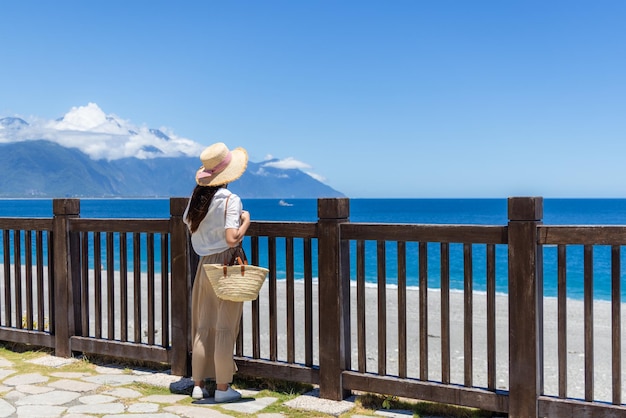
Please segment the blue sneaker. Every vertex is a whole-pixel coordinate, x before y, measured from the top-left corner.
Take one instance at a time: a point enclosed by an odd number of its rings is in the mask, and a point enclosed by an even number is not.
[[[241,399],[241,394],[237,391],[233,389],[229,386],[226,391],[216,390],[215,393],[215,403],[224,403],[233,402]]]

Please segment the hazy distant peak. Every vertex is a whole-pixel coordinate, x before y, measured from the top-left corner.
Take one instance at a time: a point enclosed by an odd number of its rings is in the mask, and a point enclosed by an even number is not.
[[[163,152],[163,151],[156,147],[151,145],[147,145],[141,148],[142,151],[148,154],[161,155],[165,154]]]
[[[168,141],[170,140],[170,137],[163,133],[161,130],[157,129],[149,129],[149,132],[156,136],[158,138]]]
[[[7,128],[14,129],[20,129],[29,125],[27,122],[20,118],[16,117],[7,117],[0,119],[0,126]]]
[[[113,117],[111,116],[107,116],[106,118],[107,122],[115,124],[117,127],[122,128],[122,127],[118,121]]]

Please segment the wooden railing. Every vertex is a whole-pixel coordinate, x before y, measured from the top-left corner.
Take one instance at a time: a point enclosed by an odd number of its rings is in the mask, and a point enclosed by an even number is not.
[[[495,315],[495,246],[507,244],[507,227],[497,226],[352,224],[342,226],[342,239],[356,241],[356,279],[358,367],[343,373],[343,388],[413,397],[416,393],[423,394],[422,399],[446,403],[456,403],[501,412],[508,411],[508,400],[506,394],[496,391],[496,321],[502,320]],[[459,364],[461,378],[460,382],[451,382],[451,319],[450,292],[450,246],[460,242],[458,255],[464,259],[462,275],[464,291],[462,300],[463,328],[453,330],[461,333],[463,363]],[[473,268],[474,254],[477,245],[485,247],[487,293],[485,299],[487,315],[485,341],[481,344],[485,352],[476,353],[473,347],[475,339],[473,313],[475,302]],[[368,347],[366,340],[366,306],[364,270],[365,244],[368,240],[376,243],[377,274],[378,280],[376,289],[377,331],[376,347]],[[429,289],[428,274],[429,247],[431,243],[438,243],[440,271],[439,317],[434,318],[430,311],[429,292],[422,291],[407,300],[407,265],[417,264],[419,289]],[[398,272],[396,297],[390,300],[386,277],[386,243],[396,245]],[[480,389],[474,382],[474,359],[478,353],[485,356],[487,374],[486,387]],[[397,378],[391,379],[386,365],[393,357],[390,353],[387,338],[389,331],[397,332]],[[367,373],[366,356],[377,351],[376,373]],[[412,371],[408,364],[408,356],[412,350],[419,357]],[[431,347],[432,333],[440,333],[440,347]],[[407,245],[416,243],[417,255],[407,256]],[[417,334],[407,333],[407,326],[413,320],[417,326],[413,327]],[[431,366],[441,364],[439,376],[433,376]],[[439,330],[432,330],[428,323],[434,320],[439,322]],[[391,306],[397,314],[394,319],[386,315]],[[388,323],[397,323],[398,330],[388,330]]]
[[[596,347],[603,348],[598,342],[606,344],[610,347],[606,360],[610,361],[610,367],[607,371],[608,376],[600,376],[606,379],[605,384],[610,384],[610,400],[613,406],[606,406],[605,416],[621,416],[625,414],[622,402],[622,356],[623,352],[621,340],[621,280],[625,273],[621,267],[621,247],[626,245],[626,228],[622,226],[538,226],[538,245],[557,245],[558,263],[558,286],[557,311],[558,391],[557,399],[543,396],[539,396],[539,413],[543,416],[573,416],[591,412],[596,413],[590,406],[596,398],[594,383],[600,375],[594,371],[596,362],[600,360],[596,355]],[[605,324],[594,321],[594,311],[598,304],[594,302],[594,252],[603,248],[610,249],[610,272],[611,296],[609,313],[610,323]],[[568,272],[567,266],[568,250],[581,245],[583,254],[582,264],[584,280],[583,318],[574,318],[568,315],[568,300],[566,292]],[[583,322],[582,330],[577,331],[582,334],[584,361],[582,365],[583,373],[578,377],[585,384],[582,399],[574,399],[568,398],[568,354],[568,329],[573,328],[572,322]],[[600,342],[594,332],[596,327],[610,327],[609,336]]]
[[[338,400],[356,390],[473,407],[517,417],[556,416],[624,416],[626,408],[622,403],[621,282],[620,248],[626,244],[626,226],[544,226],[542,198],[510,198],[508,225],[423,225],[350,223],[348,199],[318,199],[318,222],[252,222],[245,244],[251,263],[266,260],[271,273],[257,301],[246,303],[235,353],[241,374],[319,384],[321,397]],[[1,218],[3,266],[0,284],[0,340],[52,348],[59,357],[81,352],[170,364],[173,375],[188,376],[190,352],[190,294],[198,260],[191,250],[182,217],[187,199],[171,198],[169,219],[80,219],[80,200],[62,198],[54,201],[52,219]],[[599,381],[594,331],[593,250],[598,245],[612,246],[611,358],[610,401],[599,399],[594,383]],[[556,348],[544,336],[544,314],[543,269],[543,246],[556,246],[559,255]],[[569,246],[584,246],[584,311],[577,319],[568,315],[566,254]],[[576,320],[584,323],[584,397],[570,396],[567,336]],[[558,393],[545,387],[545,350],[558,351]],[[476,264],[484,264],[486,292],[475,292]],[[376,258],[375,288],[366,285],[366,260]],[[508,295],[496,295],[496,275],[506,274]],[[390,287],[386,268],[394,262],[397,285]],[[416,272],[420,290],[407,286],[409,271]],[[462,271],[452,271],[451,259],[463,258]],[[452,291],[451,282],[462,276],[462,293]],[[437,277],[430,272],[434,253],[437,263]]]

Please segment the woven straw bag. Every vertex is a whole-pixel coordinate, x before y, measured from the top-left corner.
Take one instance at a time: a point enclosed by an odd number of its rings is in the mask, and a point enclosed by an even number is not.
[[[262,267],[242,264],[240,265],[229,266],[221,264],[204,264],[203,267],[206,274],[210,281],[217,296],[221,299],[238,302],[249,301],[257,299],[260,290],[269,271],[268,269]]]
[[[226,258],[223,264],[203,264],[203,268],[216,294],[220,299],[239,302],[255,300],[258,296],[260,290],[264,282],[269,270],[265,268],[248,264],[248,260],[241,244],[239,244],[233,253],[230,262]],[[229,196],[226,201],[227,208],[228,202]],[[226,220],[226,208],[225,208],[225,218]]]

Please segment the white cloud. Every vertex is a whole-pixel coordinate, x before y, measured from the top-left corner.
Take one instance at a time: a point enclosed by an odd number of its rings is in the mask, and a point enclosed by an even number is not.
[[[59,131],[86,131],[102,133],[119,134],[126,134],[127,132],[123,127],[121,123],[117,122],[115,116],[112,115],[108,117],[95,103],[90,103],[86,106],[74,107],[59,120],[50,122],[49,127]],[[123,124],[129,124],[124,121]]]
[[[326,182],[326,178],[320,175],[310,171],[305,171],[305,173],[312,177],[320,182],[324,183]]]
[[[309,170],[313,167],[308,164],[301,161],[297,160],[292,157],[289,157],[282,160],[273,161],[263,164],[264,167],[272,167],[282,169],[299,169],[308,175],[321,182],[325,182],[326,180],[324,177]]]
[[[274,161],[265,163],[264,166],[277,168],[282,169],[300,169],[304,171],[304,169],[309,169],[312,167],[305,163],[295,159],[292,157],[288,157],[288,158],[281,160]]]
[[[160,133],[153,129],[143,126],[136,126],[112,114],[107,115],[94,103],[90,103],[85,106],[74,107],[60,119],[55,121],[44,121],[36,120],[30,121],[29,126],[16,130],[8,129],[0,130],[0,142],[12,142],[39,139],[51,140],[65,147],[77,148],[94,159],[104,159],[111,160],[128,157],[136,157],[141,159],[159,157],[199,156],[204,146],[189,139],[180,137],[167,128],[159,128]]]

